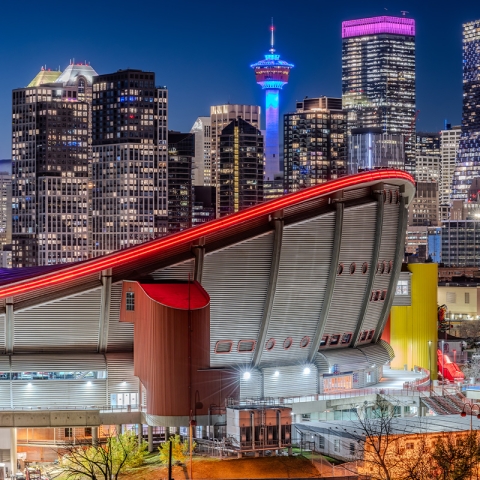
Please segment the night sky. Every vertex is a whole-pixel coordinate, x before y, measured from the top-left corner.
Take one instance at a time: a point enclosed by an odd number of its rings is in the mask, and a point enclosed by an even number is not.
[[[262,59],[269,47],[269,23],[273,15],[276,29],[276,48],[281,57],[295,65],[288,84],[281,93],[281,113],[295,110],[295,100],[323,95],[341,96],[341,21],[377,15],[398,15],[405,9],[417,23],[417,107],[420,111],[416,129],[424,131],[439,131],[446,117],[453,125],[461,122],[462,93],[461,48],[462,23],[480,18],[480,2],[473,0],[454,2],[443,0],[368,1],[354,0],[333,1],[317,0],[245,0],[238,2],[223,0],[166,0],[70,2],[25,0],[21,2],[3,2],[0,23],[0,56],[4,72],[0,77],[0,158],[11,158],[11,89],[28,85],[43,64],[52,69],[65,68],[73,58],[78,62],[88,61],[98,73],[110,73],[127,67],[155,71],[157,85],[166,85],[169,90],[169,129],[189,131],[197,116],[208,115],[210,105],[229,103],[264,104],[261,87],[256,84],[250,64]]]

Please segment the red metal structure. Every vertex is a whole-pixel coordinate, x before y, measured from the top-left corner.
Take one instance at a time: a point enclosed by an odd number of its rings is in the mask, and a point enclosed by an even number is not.
[[[437,364],[438,372],[442,375],[443,379],[448,380],[453,382],[458,381],[463,381],[465,378],[465,376],[456,363],[452,362],[448,355],[444,354],[442,355],[441,349],[437,349]]]

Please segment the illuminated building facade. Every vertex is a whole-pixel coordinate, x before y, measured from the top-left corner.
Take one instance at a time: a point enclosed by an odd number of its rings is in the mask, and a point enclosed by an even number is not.
[[[224,128],[239,117],[259,129],[261,120],[261,107],[253,105],[233,104],[227,104],[223,105],[211,106],[210,110],[211,132],[211,186],[218,187],[218,180],[220,156],[219,146],[220,140],[220,136]],[[218,209],[219,203],[219,188],[215,188],[217,197],[216,202],[217,211],[216,215],[219,215]]]
[[[467,200],[469,187],[473,179],[480,176],[480,117],[478,113],[478,106],[480,102],[480,91],[479,87],[480,77],[480,19],[463,25],[463,99],[462,130],[452,188],[452,198]]]
[[[212,181],[211,175],[212,169],[211,165],[212,155],[211,122],[211,118],[203,116],[204,117],[198,117],[191,129],[190,132],[195,134],[195,155],[193,161],[193,185],[202,187],[211,185]]]
[[[290,72],[294,65],[280,59],[280,55],[276,54],[274,47],[273,24],[271,27],[271,47],[268,54],[265,55],[265,59],[251,65],[255,72],[256,80],[262,87],[265,91],[266,101],[266,123],[265,146],[265,180],[274,180],[275,175],[280,172],[279,132],[279,94],[284,85],[288,83]]]
[[[446,128],[440,132],[440,144],[441,164],[439,190],[440,214],[441,220],[447,220],[449,216],[450,207],[452,195],[452,185],[455,169],[455,163],[459,145],[461,133],[461,127],[459,126],[452,127],[446,124]]]
[[[192,168],[193,158],[195,154],[195,134],[189,133],[183,133],[170,131],[168,134],[169,139],[168,150],[168,233],[176,233],[192,226],[192,209],[193,199]]]
[[[220,216],[228,215],[258,204],[263,201],[263,166],[264,140],[260,130],[239,117],[222,130],[220,139],[219,190],[219,206]]]
[[[349,140],[348,159],[348,173],[352,174],[367,170],[379,168],[394,168],[403,170],[405,168],[404,139],[402,135],[384,133],[380,127],[373,127],[369,128],[360,128],[352,129]]]
[[[307,98],[296,104],[297,112],[284,115],[284,144],[285,188],[286,192],[292,192],[337,178],[347,173],[347,114],[342,108],[342,100],[338,98],[321,97],[319,98]]]
[[[410,205],[408,223],[408,227],[427,226],[435,226],[439,225],[439,204],[438,183],[431,181],[417,181],[417,186],[416,195]]]
[[[409,172],[414,160],[412,132],[414,134],[416,104],[415,85],[415,20],[403,17],[381,16],[342,22],[342,84],[343,106],[348,112],[349,128],[381,127],[384,133],[395,134],[403,134],[406,138],[407,168]]]
[[[97,256],[133,245],[166,234],[167,195],[167,88],[155,87],[155,73],[129,69],[95,77],[93,88],[93,155],[92,170],[93,254]]]
[[[12,262],[14,267],[46,265],[89,259],[90,246],[89,235],[89,163],[91,156],[91,113],[92,81],[96,73],[90,65],[70,64],[63,73],[42,70],[26,88],[14,90],[12,96]]]
[[[0,251],[4,248],[5,245],[10,245],[12,241],[12,223],[11,225],[12,217],[11,211],[12,197],[12,176],[10,171],[3,171],[4,161],[0,161]]]

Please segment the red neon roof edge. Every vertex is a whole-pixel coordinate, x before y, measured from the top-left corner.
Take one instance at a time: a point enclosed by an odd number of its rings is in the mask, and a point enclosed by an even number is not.
[[[144,256],[181,245],[229,227],[243,223],[247,221],[314,198],[332,193],[343,188],[353,187],[363,183],[393,179],[402,179],[415,184],[414,178],[404,171],[391,169],[384,169],[347,176],[274,199],[231,215],[208,222],[200,226],[190,228],[181,232],[154,240],[75,265],[67,269],[42,275],[33,280],[24,280],[18,284],[3,288],[0,287],[0,299],[26,293],[39,288],[57,285],[65,281],[84,276],[114,267]]]

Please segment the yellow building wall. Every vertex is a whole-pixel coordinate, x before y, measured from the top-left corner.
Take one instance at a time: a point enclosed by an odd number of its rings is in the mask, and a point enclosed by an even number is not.
[[[415,365],[431,370],[431,379],[437,379],[437,365],[436,356],[438,336],[437,313],[438,265],[434,263],[409,264],[408,269],[411,273],[411,306],[395,306],[391,308],[390,327],[390,343],[395,353],[395,357],[390,366],[395,369],[403,369],[405,364],[410,371]],[[429,348],[429,341],[432,342]]]

